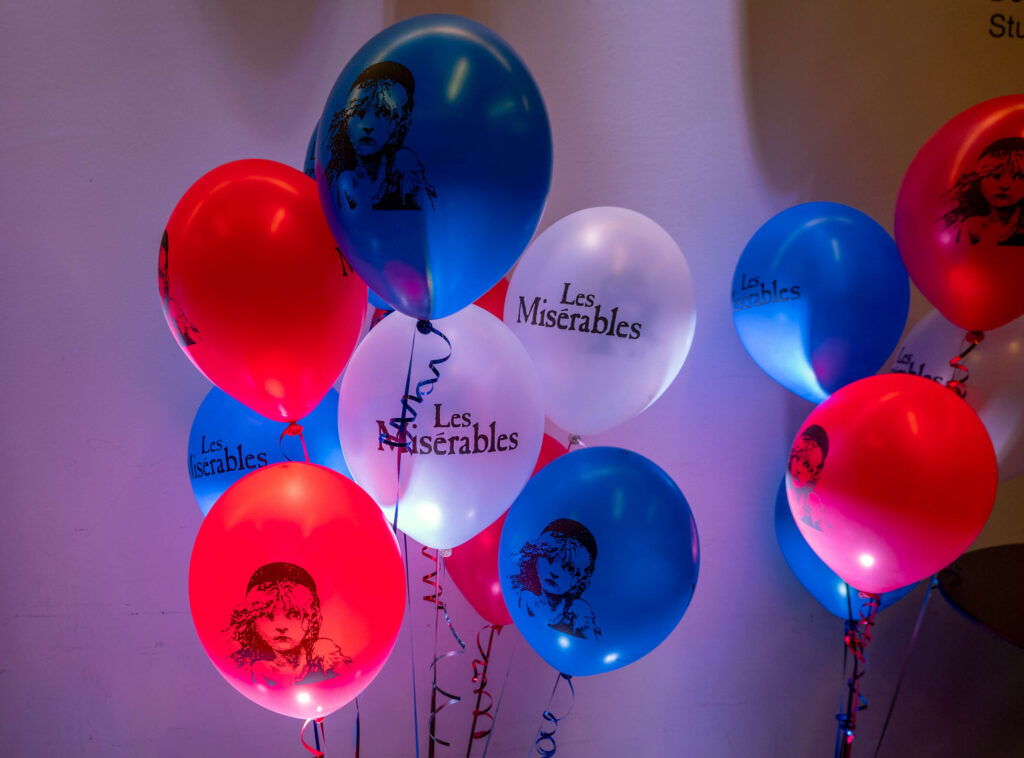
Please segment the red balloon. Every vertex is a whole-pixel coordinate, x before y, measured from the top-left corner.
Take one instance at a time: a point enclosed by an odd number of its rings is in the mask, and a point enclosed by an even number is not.
[[[954,324],[969,330],[992,330],[1024,314],[1024,178],[1024,95],[1011,95],[986,101],[965,111],[950,120],[920,149],[907,171],[898,196],[895,219],[895,238],[909,275],[927,299]]]
[[[289,166],[265,160],[245,160],[222,165],[200,178],[180,199],[168,222],[160,248],[158,278],[166,321],[182,348],[203,374],[231,396],[272,420],[293,421],[308,414],[334,384],[354,349],[365,315],[367,288],[341,255],[321,212],[315,181]]]
[[[971,407],[951,390],[928,379],[912,375],[892,374],[864,378],[838,390],[811,413],[798,433],[790,452],[786,481],[789,504],[801,532],[815,553],[847,583],[869,593],[884,593],[916,582],[945,567],[967,549],[989,518],[997,487],[997,467],[994,449],[984,426]]]
[[[512,624],[512,619],[505,604],[501,590],[498,568],[498,550],[502,528],[507,515],[507,510],[496,521],[470,540],[452,549],[451,554],[445,558],[445,567],[452,580],[479,615],[490,623],[502,626]],[[533,474],[561,455],[567,452],[567,448],[545,433],[540,452]]]
[[[282,463],[259,469],[239,480],[223,494],[203,521],[193,549],[189,573],[189,595],[192,617],[203,647],[222,677],[247,698],[273,711],[298,718],[324,717],[356,697],[380,671],[397,639],[405,604],[405,577],[397,543],[377,504],[353,482],[330,469],[305,463]]]
[[[501,321],[503,317],[505,301],[509,283],[508,279],[502,278],[489,290],[486,293],[476,300],[474,304],[488,311]]]

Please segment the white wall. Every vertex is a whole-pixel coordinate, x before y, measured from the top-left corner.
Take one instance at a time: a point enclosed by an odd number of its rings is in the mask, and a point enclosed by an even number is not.
[[[685,492],[698,520],[703,550],[700,581],[692,605],[672,637],[646,659],[611,674],[577,680],[575,709],[557,730],[560,756],[793,756],[829,754],[841,689],[841,627],[793,579],[774,541],[772,504],[790,439],[812,406],[771,382],[746,355],[733,331],[728,292],[737,257],[752,233],[771,215],[800,201],[831,200],[858,206],[889,228],[901,175],[918,147],[944,120],[977,101],[1024,89],[1024,41],[990,37],[988,15],[1024,7],[977,0],[694,2],[554,0],[350,3],[223,0],[153,3],[39,1],[5,7],[0,121],[2,345],[5,537],[0,559],[2,752],[68,756],[301,755],[297,723],[262,710],[235,694],[207,661],[190,622],[186,589],[188,558],[200,520],[184,467],[188,429],[208,385],[181,354],[163,325],[156,285],[156,255],[161,232],[178,196],[202,173],[229,160],[259,156],[298,165],[335,75],[359,45],[389,23],[423,11],[455,11],[486,23],[507,39],[531,68],[546,99],[555,137],[555,176],[542,228],[576,209],[618,204],[647,214],[670,232],[688,257],[697,286],[698,324],[693,350],[676,383],[634,422],[590,440],[635,449],[665,468]],[[1024,655],[932,599],[882,755],[1014,755],[1024,738],[1019,701]],[[415,637],[421,732],[425,721],[432,615],[415,590],[414,612],[390,662],[363,699],[363,755],[412,755],[409,628]],[[490,674],[495,695],[512,664],[490,756],[525,756],[555,676],[510,628],[501,636]],[[861,715],[857,753],[873,750],[924,589],[879,616],[864,688],[872,707]],[[995,515],[978,544],[1024,541],[1024,479],[1002,488]],[[328,719],[329,755],[346,754],[354,716],[350,708]],[[442,713],[438,732],[464,746],[470,707],[459,705]],[[468,695],[470,655],[440,663],[442,682]],[[481,622],[449,587],[455,626],[469,638]],[[929,309],[916,295],[913,319]]]

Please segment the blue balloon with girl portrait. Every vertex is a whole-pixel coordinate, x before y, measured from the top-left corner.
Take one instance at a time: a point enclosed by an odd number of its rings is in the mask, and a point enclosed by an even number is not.
[[[502,593],[511,616],[527,643],[556,670],[567,675],[587,675],[610,671],[638,660],[659,645],[677,626],[692,598],[699,570],[699,542],[694,518],[685,497],[669,476],[653,462],[636,453],[617,447],[585,448],[559,457],[535,474],[508,511],[499,546],[499,571]]]
[[[433,319],[453,314],[485,293],[510,269],[526,247],[540,218],[551,180],[552,146],[550,127],[542,98],[526,67],[504,40],[483,25],[457,16],[429,15],[411,18],[385,29],[362,47],[342,71],[329,96],[320,122],[315,153],[315,169],[322,208],[336,239],[359,276],[394,309],[416,318]]]
[[[193,493],[204,516],[209,513],[215,502],[230,486],[250,472],[269,465],[289,461],[305,461],[303,443],[297,435],[281,435],[289,425],[268,419],[214,387],[209,392],[198,409],[191,428],[188,444],[188,470]],[[337,421],[339,392],[332,388],[312,412],[298,422],[309,454],[309,462],[330,468],[350,478],[340,447]]]

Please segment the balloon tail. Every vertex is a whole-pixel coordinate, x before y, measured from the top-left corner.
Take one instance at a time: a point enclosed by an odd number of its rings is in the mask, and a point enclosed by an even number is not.
[[[966,389],[965,385],[969,377],[969,369],[963,362],[966,357],[984,338],[984,333],[980,331],[967,331],[962,344],[967,344],[959,354],[949,361],[949,365],[954,369],[951,377],[945,385],[962,398],[966,397]],[[957,377],[957,372],[962,372],[961,376]]]
[[[284,449],[283,443],[285,436],[298,436],[301,443],[306,464],[310,462],[308,451],[303,433],[303,427],[298,423],[293,421],[283,430],[279,438],[279,444],[282,454],[288,462],[292,461]]]
[[[866,670],[866,662],[865,650],[872,638],[872,630],[880,599],[880,595],[861,592],[859,596],[863,600],[858,619],[848,619],[845,624],[844,642],[847,650],[853,658],[852,671],[847,683],[848,690],[845,709],[836,716],[838,726],[836,750],[835,754],[836,758],[849,758],[852,754],[852,743],[854,738],[856,713],[867,708],[867,700],[859,693],[860,681]]]
[[[585,443],[581,439],[580,435],[572,433],[568,435],[567,447],[569,452],[574,446],[578,446],[582,448],[586,447]]]
[[[422,581],[430,587],[430,594],[424,595],[422,599],[433,604],[435,610],[434,629],[434,651],[431,665],[432,677],[432,685],[428,734],[428,758],[434,758],[436,743],[448,748],[451,743],[438,737],[436,733],[436,722],[438,714],[446,708],[461,701],[461,697],[445,690],[438,685],[437,676],[437,663],[446,658],[463,653],[465,649],[465,645],[455,630],[442,597],[443,589],[440,584],[439,575],[442,569],[439,550],[423,546],[422,554],[434,562],[434,570],[423,577]],[[443,612],[445,621],[459,648],[438,654],[438,641],[439,616]],[[446,699],[438,705],[438,693]]]
[[[300,730],[300,741],[303,747],[304,747],[317,758],[324,758],[325,754],[320,748],[320,739],[317,732],[317,727],[322,726],[323,718],[310,718],[305,720]],[[311,746],[306,742],[304,734],[310,724],[313,724],[313,731],[315,747]]]
[[[470,758],[475,740],[488,737],[493,729],[494,723],[494,715],[490,712],[495,703],[493,697],[487,690],[487,673],[494,636],[501,633],[502,625],[491,624],[478,631],[476,638],[478,657],[472,661],[473,671],[472,683],[478,686],[472,691],[477,695],[474,707],[469,740],[467,744],[466,758]],[[486,718],[490,725],[485,729],[477,730],[479,718]],[[481,639],[483,631],[490,629],[486,650],[484,649]],[[487,705],[481,708],[485,695],[487,699]]]
[[[542,715],[542,723],[538,730],[537,735],[530,749],[530,755],[536,748],[536,755],[542,758],[552,758],[556,753],[557,747],[554,737],[559,723],[571,713],[574,697],[574,689],[570,675],[559,673],[551,693],[548,704]],[[566,711],[560,716],[556,716],[551,710],[553,700],[559,684],[562,679],[567,682],[570,694],[570,702]]]

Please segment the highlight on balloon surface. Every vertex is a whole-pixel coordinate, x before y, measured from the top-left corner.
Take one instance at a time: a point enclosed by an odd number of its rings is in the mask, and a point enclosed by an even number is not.
[[[304,461],[308,451],[309,462],[330,468],[345,476],[349,476],[340,447],[337,425],[338,392],[332,388],[312,412],[297,422],[302,428],[302,437],[285,433],[288,426],[282,422],[274,422],[248,408],[215,387],[209,391],[197,410],[189,435],[187,464],[193,493],[205,517],[220,496],[233,484],[248,473],[272,464],[290,461]]]
[[[895,239],[911,278],[929,302],[951,322],[965,330],[992,330],[1024,315],[1024,153],[1024,93],[990,99],[965,110],[943,125],[920,149],[909,166],[900,188],[895,213]]]
[[[984,333],[982,341],[960,362],[967,371],[963,386],[967,403],[977,412],[990,436],[997,456],[1000,481],[1008,481],[1024,473],[1024,316],[1005,325]],[[923,317],[911,330],[903,341],[888,368],[889,372],[914,374],[944,385],[954,378],[954,370],[949,361],[966,348],[964,330],[952,324],[938,311],[932,311]],[[955,378],[965,376],[961,369]]]
[[[189,599],[192,618],[205,652],[224,679],[245,697],[270,710],[300,719],[327,716],[359,695],[382,668],[396,641],[405,606],[405,577],[397,542],[376,504],[352,481],[330,469],[306,463],[280,463],[252,472],[228,489],[203,521],[193,548],[189,571]]]
[[[878,223],[858,210],[838,203],[814,202],[794,206],[774,216],[753,235],[738,260],[732,283],[733,321],[741,342],[754,361],[781,385],[815,404],[843,386],[877,372],[896,346],[907,321],[910,293],[909,280],[894,241]]]
[[[843,620],[854,620],[858,618],[862,601],[858,595],[858,589],[852,588],[818,557],[801,534],[790,508],[784,478],[778,489],[774,512],[775,534],[781,551],[794,576],[825,610]],[[882,594],[879,599],[878,610],[882,610],[899,601],[914,589],[916,583]]]
[[[639,454],[619,448],[594,447],[577,450],[552,461],[532,478],[509,510],[499,545],[499,568],[502,591],[511,616],[527,643],[549,664],[564,675],[588,675],[610,671],[632,663],[653,650],[676,628],[691,600],[698,577],[700,549],[693,513],[679,488],[661,468]]]
[[[510,280],[504,311],[505,322],[523,343],[537,367],[544,387],[546,416],[570,433],[587,434],[602,432],[636,416],[656,400],[675,379],[689,351],[693,339],[696,317],[692,277],[686,258],[668,233],[651,219],[628,209],[604,207],[581,210],[558,221],[539,235],[523,255]]]
[[[467,541],[453,548],[444,561],[448,575],[478,614],[491,624],[504,625],[512,624],[512,620],[503,597],[498,569],[498,553],[501,534],[507,510],[495,522]],[[544,434],[538,459],[533,471],[533,476],[551,461],[567,452],[567,448],[550,435]]]
[[[478,298],[504,276],[520,256],[539,222],[551,181],[552,139],[544,102],[527,68],[505,41],[487,27],[464,18],[447,15],[425,15],[404,20],[382,31],[357,51],[336,80],[321,117],[316,150],[316,175],[323,211],[338,242],[367,285],[399,313],[431,320],[452,314]]]
[[[885,374],[862,379],[841,389],[812,411],[796,436],[790,452],[786,478],[788,502],[801,533],[815,553],[847,583],[867,593],[886,593],[923,579],[943,568],[965,551],[981,531],[991,512],[997,485],[997,466],[993,447],[982,422],[966,402],[949,389],[921,377],[898,374]]]
[[[450,341],[450,347],[437,333],[418,334],[416,320],[395,312],[380,321],[360,344],[345,374],[340,391],[338,426],[343,455],[354,479],[382,506],[391,521],[398,501],[397,527],[423,545],[444,549],[461,544],[495,521],[511,504],[529,478],[541,448],[544,420],[540,382],[525,349],[502,322],[474,305],[432,324]],[[408,447],[398,445],[407,375],[411,395],[423,398],[407,405],[414,415],[406,430]]]
[[[294,421],[312,411],[338,378],[356,344],[365,316],[367,289],[340,252],[322,216],[314,182],[294,168],[267,160],[244,160],[226,164],[207,173],[188,189],[171,214],[159,249],[158,282],[166,321],[181,347],[198,369],[222,390],[255,411],[275,421]]]

